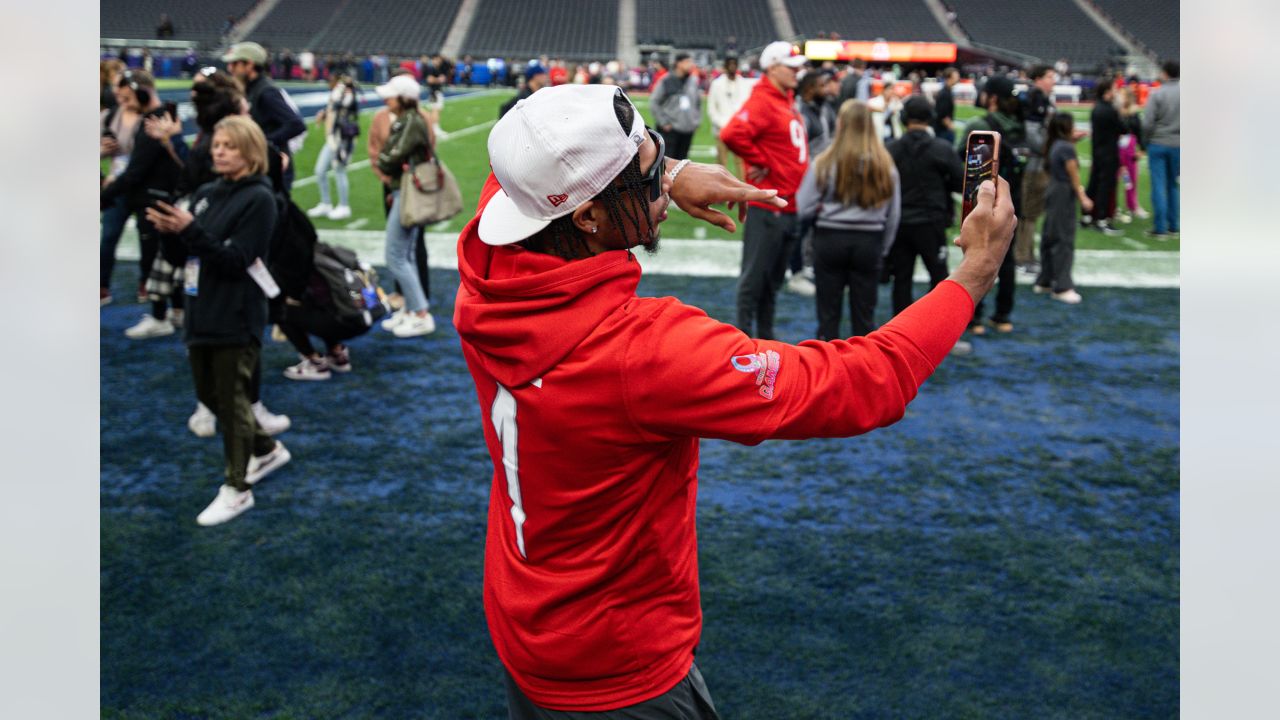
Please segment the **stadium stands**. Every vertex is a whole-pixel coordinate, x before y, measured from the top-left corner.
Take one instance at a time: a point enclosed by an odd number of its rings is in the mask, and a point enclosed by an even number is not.
[[[544,4],[481,0],[461,50],[475,57],[531,58],[544,54],[585,60],[590,59],[603,60],[614,59],[617,49],[618,3],[595,0],[560,0]],[[651,3],[644,3],[646,13]]]
[[[720,49],[724,47],[726,39],[731,35],[736,38],[738,48],[743,52],[779,39],[767,0],[708,0],[697,2],[685,0],[648,0],[637,4],[637,45],[670,45],[687,48],[700,47]]]
[[[1125,30],[1159,56],[1161,60],[1179,58],[1180,9],[1177,0],[1157,0],[1149,2],[1135,3],[1130,0],[1093,0],[1095,5],[1110,17]]]
[[[1118,44],[1070,0],[949,0],[959,23],[974,41],[1027,54],[1051,62],[1065,57],[1074,68],[1088,70],[1108,60]]]
[[[835,4],[827,0],[788,0],[787,4],[796,32],[811,38],[820,33],[836,32],[843,40],[872,40],[949,42],[950,38],[939,25],[922,0],[911,0],[889,4],[879,0],[846,0]]]
[[[336,50],[349,50],[358,54],[384,51],[397,54],[418,55],[439,50],[457,13],[462,0],[416,0],[410,3],[402,0],[347,0],[317,43],[319,47]]]
[[[228,15],[240,17],[255,4],[255,0],[100,0],[100,38],[154,39],[160,15],[167,12],[175,27],[174,40],[187,40],[210,44],[215,43],[220,39],[220,31]]]
[[[281,0],[278,4],[258,25],[246,39],[254,41],[276,50],[288,48],[295,52],[311,46],[339,7],[346,4],[346,0]]]

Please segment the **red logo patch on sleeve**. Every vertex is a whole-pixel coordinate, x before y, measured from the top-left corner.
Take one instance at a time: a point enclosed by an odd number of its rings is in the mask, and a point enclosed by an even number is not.
[[[554,207],[558,207],[568,200],[568,194],[559,194],[557,195],[550,195],[546,196],[548,200]]]

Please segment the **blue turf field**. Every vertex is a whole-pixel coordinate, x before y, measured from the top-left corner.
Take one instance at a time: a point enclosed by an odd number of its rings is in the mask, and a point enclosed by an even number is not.
[[[975,339],[976,354],[946,361],[898,425],[861,438],[739,446],[719,441],[703,442],[698,525],[705,629],[698,660],[724,718],[1169,718],[1178,713],[1179,377],[1178,290],[1087,288],[1085,304],[1066,308],[1022,287],[1012,336]],[[194,406],[183,347],[176,337],[136,343],[121,336],[144,306],[117,302],[101,312],[101,705],[104,718],[505,718],[500,668],[487,635],[480,599],[485,513],[492,466],[482,443],[479,409],[450,321],[458,273],[433,269],[431,297],[441,330],[426,339],[396,340],[377,330],[353,343],[354,372],[323,383],[290,383],[278,373],[295,358],[285,344],[266,345],[264,396],[270,408],[293,416],[294,428],[282,436],[295,460],[255,490],[257,507],[226,526],[205,530],[193,522],[219,484],[220,443],[189,435],[184,423]],[[722,319],[732,316],[733,279],[651,276],[642,281],[641,293],[678,296]],[[814,333],[812,301],[784,293],[778,302],[780,339],[798,342]],[[117,273],[116,298],[126,298],[137,271],[126,261]]]

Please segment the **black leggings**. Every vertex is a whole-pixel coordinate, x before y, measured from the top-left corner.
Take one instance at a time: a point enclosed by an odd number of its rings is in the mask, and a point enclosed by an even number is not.
[[[849,302],[853,337],[867,335],[875,329],[874,312],[876,305],[884,235],[883,230],[869,231],[835,230],[816,227],[813,241],[817,315],[818,323],[817,337],[821,340],[831,340],[843,337],[840,333],[842,306],[845,288],[849,287]]]

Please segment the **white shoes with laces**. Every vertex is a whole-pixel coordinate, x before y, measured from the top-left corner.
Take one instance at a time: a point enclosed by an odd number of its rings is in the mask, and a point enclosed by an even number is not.
[[[202,526],[212,526],[224,523],[236,517],[254,506],[254,498],[251,490],[239,491],[230,485],[222,484],[219,489],[217,496],[197,517],[196,522]]]
[[[137,340],[166,336],[174,334],[175,328],[173,324],[167,320],[158,320],[149,314],[144,316],[140,322],[124,331],[126,338]]]

